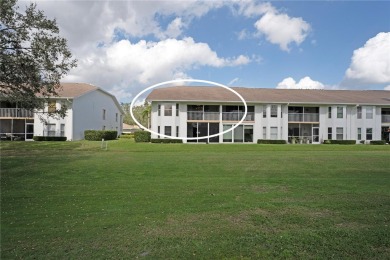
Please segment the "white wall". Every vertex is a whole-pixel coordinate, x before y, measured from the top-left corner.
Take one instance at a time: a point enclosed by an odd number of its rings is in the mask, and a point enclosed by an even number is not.
[[[68,108],[66,112],[66,116],[64,118],[54,117],[50,117],[46,116],[48,109],[47,104],[44,109],[45,114],[41,111],[34,113],[34,136],[41,136],[46,135],[46,129],[47,131],[46,125],[42,122],[41,117],[49,124],[55,124],[56,135],[58,135],[59,137],[61,124],[65,124],[65,132],[64,136],[66,136],[68,141],[73,139],[72,125],[73,111],[73,101],[68,99],[58,98],[56,101],[56,109],[61,109],[61,104],[65,103]]]
[[[73,140],[79,140],[84,139],[84,130],[117,130],[119,135],[122,131],[121,112],[118,106],[114,101],[112,97],[100,90],[96,90],[76,98],[73,101]],[[103,108],[105,111],[105,120],[103,117]]]

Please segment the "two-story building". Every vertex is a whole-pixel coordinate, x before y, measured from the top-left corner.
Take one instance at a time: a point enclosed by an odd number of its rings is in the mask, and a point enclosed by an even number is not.
[[[124,113],[115,96],[93,85],[82,83],[61,83],[61,88],[58,92],[57,96],[48,98],[48,101],[43,110],[29,111],[19,108],[17,104],[13,104],[6,102],[1,102],[0,109],[0,135],[2,139],[17,140],[32,140],[33,136],[66,136],[68,140],[79,140],[84,139],[84,130],[117,130],[119,135],[122,131],[123,115]],[[65,105],[67,109],[65,118],[55,117],[51,117],[48,112],[53,112]]]
[[[193,86],[176,86],[157,89],[153,90],[146,99],[152,103],[151,130],[157,133],[183,138],[185,142],[236,143],[253,143],[260,139],[286,140],[290,142],[295,142],[318,144],[328,139],[364,141],[389,139],[390,115],[390,91],[372,90],[325,90],[291,89],[232,88],[244,98],[247,103],[247,114],[242,124],[231,131],[216,137],[193,140],[186,140],[185,138],[208,136],[223,132],[239,122],[244,114],[244,105],[237,95],[223,88],[217,87]],[[152,135],[152,138],[160,138],[160,135]]]

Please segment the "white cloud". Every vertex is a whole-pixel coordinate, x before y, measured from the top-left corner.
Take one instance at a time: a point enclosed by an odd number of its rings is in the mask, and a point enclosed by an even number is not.
[[[384,90],[390,91],[390,85],[389,85],[385,87],[384,86]]]
[[[385,84],[390,83],[390,32],[381,32],[366,42],[364,46],[354,51],[353,54],[350,67],[346,70],[344,83],[348,82],[356,84]]]
[[[286,78],[278,84],[276,88],[281,89],[323,89],[326,87],[321,82],[312,80],[310,77],[306,76],[307,77],[302,78],[298,83],[291,77]]]
[[[249,63],[251,61],[248,57],[241,55],[237,57],[224,58],[220,57],[205,43],[195,42],[192,38],[188,37],[181,40],[173,39],[168,39],[157,42],[149,42],[142,40],[136,43],[132,43],[128,40],[124,40],[100,47],[96,47],[79,61],[79,66],[67,78],[67,80],[78,78],[81,82],[97,82],[103,86],[120,87],[128,89],[130,85],[145,85],[178,78],[188,78],[186,71],[197,68],[201,66],[207,66],[219,68],[229,66],[237,66]],[[120,91],[114,89],[115,93]]]
[[[281,12],[269,3],[264,3],[258,4],[252,1],[237,1],[239,11],[238,12],[243,15],[249,17],[256,17],[261,16],[254,25],[257,30],[257,34],[264,35],[268,42],[279,45],[282,50],[286,51],[290,51],[290,44],[294,43],[298,46],[305,40],[311,28],[309,24],[300,17],[291,17],[286,14]],[[241,39],[248,38],[248,32],[244,30],[238,34],[240,40]]]
[[[256,29],[261,33],[265,35],[266,39],[270,42],[274,44],[278,44],[282,50],[286,51],[290,51],[289,45],[294,42],[299,45],[303,42],[306,37],[308,32],[310,29],[310,25],[301,18],[292,18],[285,14],[280,14],[276,12],[269,11],[258,20],[255,24]]]
[[[151,35],[159,39],[164,39],[170,37],[176,37],[182,34],[184,28],[195,18],[199,18],[206,14],[211,10],[222,6],[224,2],[218,1],[201,1],[191,0],[170,2],[172,1],[110,1],[106,0],[94,1],[54,1],[38,0],[38,8],[44,11],[49,18],[55,17],[59,24],[61,33],[68,39],[71,47],[78,47],[87,43],[105,42],[106,43],[112,40],[114,30],[118,30],[123,31],[126,36],[142,38]],[[169,23],[165,28],[162,26],[161,19]],[[20,5],[26,4],[22,1]]]

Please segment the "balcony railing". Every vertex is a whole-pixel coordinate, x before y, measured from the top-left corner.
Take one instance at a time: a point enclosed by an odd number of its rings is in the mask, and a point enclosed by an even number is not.
[[[220,112],[206,112],[191,111],[187,112],[187,120],[220,120]],[[222,112],[222,120],[225,121],[240,121],[244,114],[244,112]],[[254,121],[254,112],[248,112],[244,121]]]
[[[382,118],[382,123],[390,123],[390,115],[383,115],[381,116]]]
[[[191,111],[187,112],[187,120],[219,120],[220,114],[219,112],[208,112],[194,111]]]
[[[20,118],[27,117],[25,118],[30,118],[34,117],[33,111],[25,110],[27,109],[17,108],[0,108],[0,117],[9,117]]]
[[[225,121],[240,121],[244,115],[244,112],[223,112],[222,115],[222,120]],[[247,112],[247,114],[244,120],[245,121],[254,121],[254,112]]]
[[[319,114],[317,113],[289,113],[288,116],[288,121],[297,122],[319,122]]]

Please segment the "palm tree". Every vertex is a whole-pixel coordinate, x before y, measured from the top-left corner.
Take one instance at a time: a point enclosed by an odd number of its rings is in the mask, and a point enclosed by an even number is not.
[[[145,101],[144,106],[144,108],[141,114],[143,120],[147,119],[147,128],[150,129],[150,122],[151,108],[151,104],[150,104]]]

